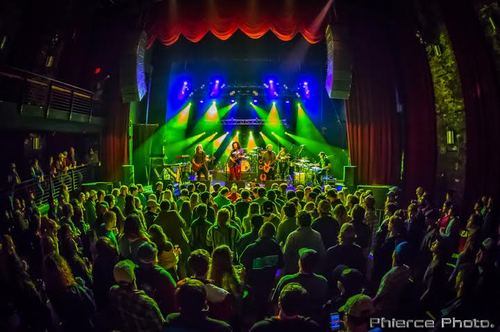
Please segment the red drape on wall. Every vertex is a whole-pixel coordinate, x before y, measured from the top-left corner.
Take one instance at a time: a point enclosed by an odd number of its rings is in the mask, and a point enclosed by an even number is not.
[[[495,72],[495,66],[482,30],[470,1],[441,0],[442,11],[453,47],[460,75],[465,106],[466,120],[466,146],[467,152],[465,190],[464,200],[469,206],[483,194],[500,195],[500,154],[498,150],[500,143],[500,113],[499,86]]]
[[[348,143],[351,160],[351,164],[358,166],[358,181],[363,184],[399,184],[401,160],[400,120],[396,108],[394,67],[391,50],[381,16],[368,8],[358,9],[349,14],[349,23],[351,31],[351,43],[353,66],[353,74],[351,95],[347,105],[347,125]]]
[[[280,0],[208,0],[190,1],[173,0],[161,2],[155,5],[149,13],[147,21],[148,47],[158,40],[165,45],[173,45],[181,35],[192,42],[198,42],[209,32],[222,40],[226,40],[238,30],[254,39],[260,38],[269,31],[273,32],[278,38],[284,41],[288,41],[294,38],[296,34],[300,34],[310,43],[317,43],[323,38],[325,24],[325,18],[334,0],[314,0],[302,1]]]
[[[436,120],[433,85],[432,79],[425,49],[416,36],[416,18],[412,2],[395,0],[392,13],[393,23],[392,33],[394,38],[393,53],[397,55],[397,73],[401,102],[403,106],[404,126],[404,165],[403,188],[406,199],[414,198],[414,192],[417,186],[423,186],[428,193],[433,193],[435,188],[437,151]]]
[[[121,180],[122,175],[121,170],[121,166],[128,163],[128,153],[129,117],[129,104],[122,102],[119,83],[118,79],[114,79],[110,83],[109,93],[106,104],[107,113],[106,126],[103,139],[103,152],[102,156],[105,172],[105,178],[110,181],[116,181]]]

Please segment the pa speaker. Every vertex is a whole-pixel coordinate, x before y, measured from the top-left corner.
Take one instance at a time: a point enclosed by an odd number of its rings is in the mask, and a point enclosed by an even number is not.
[[[383,210],[385,206],[385,202],[387,194],[392,186],[374,185],[360,185],[356,188],[361,189],[365,190],[363,191],[371,190],[375,199],[375,208],[379,210]]]
[[[127,185],[127,186],[135,183],[134,166],[135,165],[122,165],[122,184]]]
[[[147,40],[146,32],[142,31],[128,35],[124,51],[122,52],[120,64],[120,83],[122,99],[123,103],[141,101],[147,91],[146,78],[146,70],[145,59]]]
[[[327,50],[327,71],[325,83],[325,87],[330,98],[334,99],[348,99],[350,94],[352,79],[352,68],[350,52],[347,41],[348,37],[347,28],[342,26],[333,26],[328,25],[325,34]]]
[[[345,186],[352,189],[356,187],[357,185],[357,166],[351,166],[344,166],[344,172],[343,176],[344,182],[344,186]]]

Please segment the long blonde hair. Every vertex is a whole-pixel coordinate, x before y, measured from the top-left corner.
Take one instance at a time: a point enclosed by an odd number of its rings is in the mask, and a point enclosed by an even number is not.
[[[216,285],[226,290],[235,296],[239,296],[241,292],[241,284],[238,276],[234,267],[232,263],[232,252],[230,248],[226,245],[221,245],[214,249],[212,255],[212,259],[209,272],[209,277],[214,283]]]

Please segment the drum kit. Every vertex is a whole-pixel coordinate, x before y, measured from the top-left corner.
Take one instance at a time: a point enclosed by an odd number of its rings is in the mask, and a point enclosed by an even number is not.
[[[302,184],[304,185],[310,183],[314,183],[317,174],[321,172],[321,168],[318,163],[314,163],[307,158],[301,158],[295,160],[290,163],[290,166],[293,171],[294,176],[293,178],[295,184]]]

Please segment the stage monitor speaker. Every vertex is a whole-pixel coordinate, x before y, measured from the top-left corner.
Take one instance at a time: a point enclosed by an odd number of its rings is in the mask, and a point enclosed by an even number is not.
[[[354,189],[357,185],[357,166],[347,165],[345,166],[344,167],[344,175],[343,173],[344,186],[349,188],[350,189]]]
[[[120,84],[122,99],[123,103],[130,102],[136,102],[141,101],[147,91],[146,78],[146,70],[145,57],[147,42],[147,37],[146,32],[142,31],[140,32],[133,33],[126,37],[124,50],[121,56],[120,67]]]
[[[348,39],[348,32],[346,27],[341,25],[332,26],[328,25],[325,34],[327,50],[327,71],[325,83],[325,87],[330,98],[333,99],[342,99],[347,100],[350,94],[352,79],[352,70],[351,57],[347,41]]]
[[[94,191],[103,190],[107,193],[109,193],[112,191],[113,187],[113,183],[111,182],[89,182],[85,183],[82,183],[81,188],[85,191],[96,190]]]
[[[122,165],[122,184],[127,186],[135,183],[134,166],[135,165]]]
[[[245,181],[239,180],[241,181],[227,181],[225,185],[227,188],[231,189],[232,185],[235,184],[237,185],[238,189],[245,188]]]
[[[383,210],[385,206],[385,202],[387,193],[388,193],[391,187],[392,186],[380,185],[360,185],[356,188],[361,189],[365,190],[363,191],[371,190],[375,199],[375,208],[379,210]]]
[[[267,189],[271,188],[274,183],[277,183],[279,187],[282,183],[287,183],[286,181],[280,180],[270,180],[265,182],[265,188]]]

